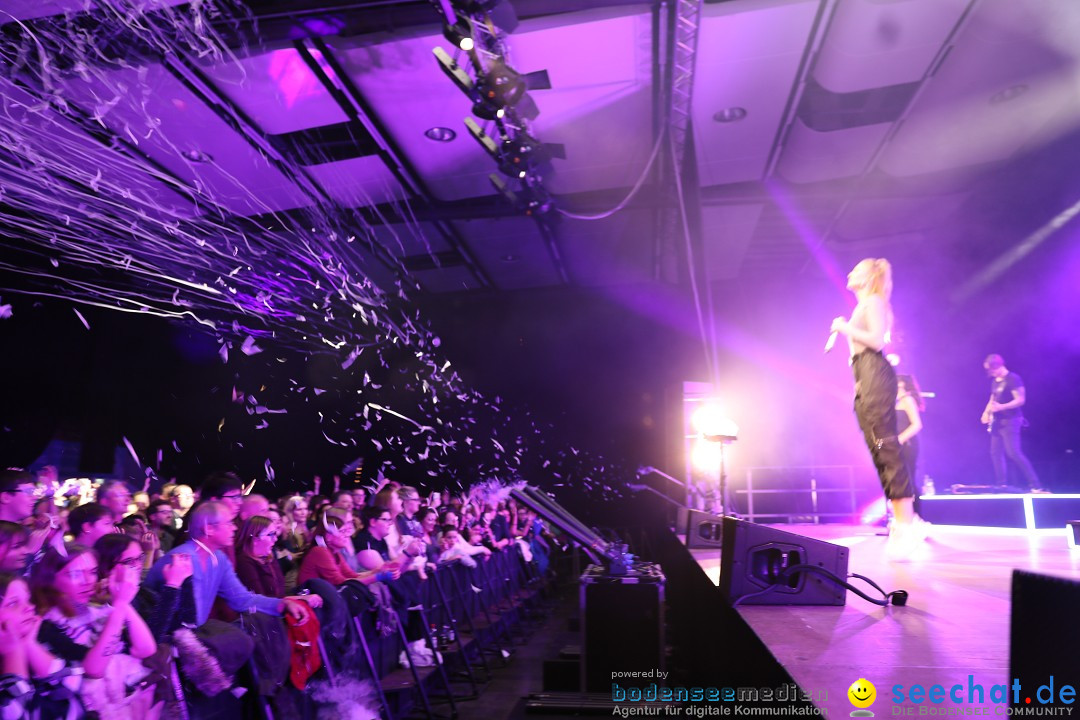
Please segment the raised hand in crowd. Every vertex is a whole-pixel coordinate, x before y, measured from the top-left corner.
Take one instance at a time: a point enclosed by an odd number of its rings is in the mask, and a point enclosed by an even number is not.
[[[113,569],[108,578],[108,588],[110,601],[114,607],[127,606],[133,601],[139,590],[138,572],[123,564],[117,564]]]
[[[170,556],[169,561],[162,569],[162,573],[166,585],[175,588],[179,588],[185,580],[191,576],[193,572],[192,560],[191,555],[184,553],[178,553]]]

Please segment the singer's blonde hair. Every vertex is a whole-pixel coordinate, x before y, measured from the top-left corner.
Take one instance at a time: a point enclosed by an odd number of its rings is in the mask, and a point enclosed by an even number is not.
[[[883,258],[866,258],[858,263],[854,270],[862,270],[867,277],[866,287],[869,293],[879,295],[889,302],[893,290],[892,271],[890,262]]]

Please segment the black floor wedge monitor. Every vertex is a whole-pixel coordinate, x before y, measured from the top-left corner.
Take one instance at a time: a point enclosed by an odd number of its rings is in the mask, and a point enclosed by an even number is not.
[[[740,600],[740,604],[770,605],[845,605],[846,590],[818,573],[806,570],[784,573],[787,569],[797,565],[811,565],[828,571],[841,579],[847,579],[849,550],[842,546],[725,516],[723,520],[722,559],[720,581],[721,590],[729,601]]]

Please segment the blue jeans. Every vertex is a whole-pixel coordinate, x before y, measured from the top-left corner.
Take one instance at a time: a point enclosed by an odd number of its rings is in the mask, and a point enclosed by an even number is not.
[[[1006,485],[1008,460],[1012,461],[1020,471],[1026,484],[1029,489],[1039,489],[1041,484],[1030,461],[1023,452],[1021,446],[1021,428],[1024,422],[1022,418],[995,419],[991,435],[990,453],[997,485]]]

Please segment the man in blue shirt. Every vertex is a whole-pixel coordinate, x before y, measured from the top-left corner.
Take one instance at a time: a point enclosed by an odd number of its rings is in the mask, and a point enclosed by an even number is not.
[[[220,597],[236,612],[255,611],[277,616],[287,612],[302,623],[308,619],[309,609],[305,603],[293,598],[273,598],[251,592],[239,580],[232,565],[222,548],[232,546],[237,526],[232,522],[230,509],[217,502],[207,502],[199,505],[187,515],[185,523],[191,539],[173,549],[154,564],[143,583],[151,590],[159,591],[164,582],[163,569],[175,555],[189,555],[192,559],[192,591],[195,607],[194,625],[203,625],[209,617],[215,598]]]

